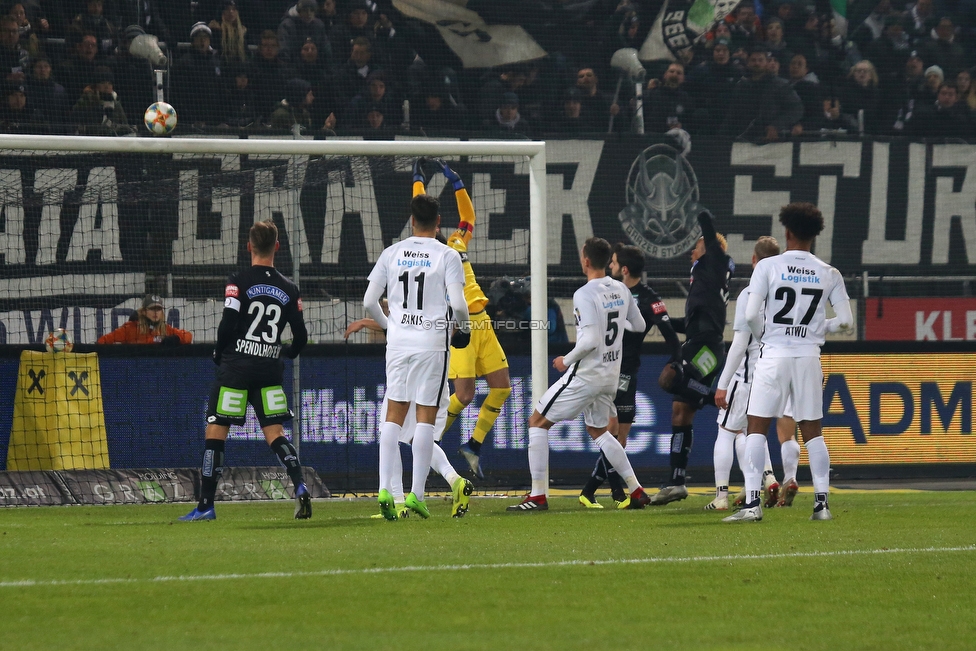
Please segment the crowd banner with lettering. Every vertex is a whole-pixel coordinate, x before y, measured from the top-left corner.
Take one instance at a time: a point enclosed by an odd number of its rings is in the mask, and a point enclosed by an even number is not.
[[[639,52],[639,58],[643,61],[668,60],[684,60],[684,56],[705,34],[734,10],[741,0],[665,0],[663,5],[647,37]]]
[[[885,341],[976,341],[976,298],[899,298],[869,298],[865,300],[865,339]]]

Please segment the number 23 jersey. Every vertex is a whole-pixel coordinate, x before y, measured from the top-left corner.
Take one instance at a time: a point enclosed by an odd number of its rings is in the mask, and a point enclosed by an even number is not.
[[[819,356],[821,345],[825,342],[826,301],[833,305],[850,300],[842,277],[838,271],[809,252],[790,250],[780,255],[763,259],[755,266],[749,287],[749,293],[765,300],[761,357],[796,357]]]
[[[224,308],[237,310],[240,314],[233,337],[223,353],[223,358],[229,360],[279,359],[282,348],[281,337],[285,324],[292,324],[293,328],[303,320],[301,299],[298,286],[271,266],[253,266],[237,272],[229,277],[225,290]]]

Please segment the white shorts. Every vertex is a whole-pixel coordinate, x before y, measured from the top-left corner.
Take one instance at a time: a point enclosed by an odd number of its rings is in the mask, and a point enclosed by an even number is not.
[[[386,397],[391,400],[402,402],[411,402],[425,406],[436,406],[440,404],[446,381],[450,354],[446,351],[427,351],[408,353],[387,350],[386,362]]]
[[[536,410],[549,421],[554,423],[574,419],[582,412],[587,426],[600,428],[608,426],[611,415],[617,414],[613,403],[616,393],[616,384],[605,386],[594,386],[585,382],[570,371],[551,386],[537,404]]]
[[[777,418],[786,414],[788,408],[792,405],[793,417],[797,422],[822,420],[823,416],[823,372],[819,356],[811,357],[790,357],[776,358],[762,357],[758,360],[753,377],[752,389],[747,414],[754,416],[768,418]]]
[[[752,385],[738,380],[734,380],[728,389],[728,409],[719,409],[717,420],[718,425],[725,430],[737,433],[746,432],[748,419],[747,414],[750,398]],[[792,401],[788,399],[783,416],[793,418]]]
[[[448,408],[450,401],[450,391],[445,386],[435,419],[434,428],[435,440],[440,441],[444,433],[444,426],[446,425]],[[412,443],[413,436],[417,422],[416,417],[416,403],[410,403],[401,430],[399,441],[408,444]],[[378,420],[378,425],[386,421],[386,417],[388,405],[388,399],[384,397],[381,408]]]

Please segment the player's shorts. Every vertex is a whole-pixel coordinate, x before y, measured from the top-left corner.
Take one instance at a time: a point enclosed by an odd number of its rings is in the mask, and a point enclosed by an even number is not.
[[[768,418],[777,418],[786,414],[792,400],[793,417],[797,422],[821,420],[823,416],[823,372],[819,355],[808,357],[786,357],[778,358],[762,357],[758,360],[753,376],[752,390],[747,413],[754,416]]]
[[[489,316],[483,311],[470,317],[472,326],[470,343],[463,349],[451,348],[449,379],[482,377],[495,371],[508,367],[507,358],[499,342]]]
[[[751,392],[751,384],[737,380],[733,380],[728,389],[728,409],[720,409],[717,418],[717,423],[724,429],[731,432],[745,432],[747,428],[747,413]],[[788,398],[784,411],[783,416],[793,418],[792,403]]]
[[[691,378],[707,386],[711,386],[723,366],[725,358],[725,348],[722,339],[711,341],[687,341],[683,344],[681,349],[685,372]],[[699,409],[698,401],[693,401],[689,398],[674,394],[673,401],[687,403]]]
[[[549,421],[554,423],[574,419],[582,412],[586,425],[599,428],[608,426],[611,415],[615,413],[613,401],[615,386],[594,386],[585,382],[575,375],[575,368],[565,374],[547,390],[536,406],[536,410]]]
[[[425,406],[435,406],[440,404],[445,385],[449,355],[448,351],[426,351],[407,353],[387,350],[386,363],[386,397],[391,400],[402,402],[412,402]]]
[[[621,373],[619,378],[616,395],[614,399],[614,405],[616,409],[618,422],[631,425],[634,421],[636,408],[636,375],[625,374]]]
[[[207,423],[225,426],[244,424],[247,405],[251,403],[261,427],[285,422],[293,418],[293,412],[289,409],[287,395],[282,387],[283,371],[283,363],[266,364],[230,363],[225,362],[218,367],[216,378],[210,393],[207,414]]]
[[[434,433],[436,441],[440,441],[443,435],[448,415],[448,407],[450,403],[450,393],[445,386],[434,422]],[[417,423],[416,416],[416,403],[410,403],[402,426],[399,441],[408,444],[412,443],[414,431]],[[388,405],[388,400],[384,397],[379,414],[377,426],[386,421],[386,417]]]

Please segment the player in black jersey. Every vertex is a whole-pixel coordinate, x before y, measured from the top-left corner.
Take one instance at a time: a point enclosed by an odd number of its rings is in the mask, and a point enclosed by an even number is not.
[[[673,360],[681,359],[681,344],[671,325],[665,304],[659,295],[641,280],[645,262],[644,254],[638,247],[619,243],[614,248],[609,268],[613,278],[622,281],[632,292],[646,325],[642,332],[624,331],[620,373],[618,387],[614,402],[618,414],[610,419],[609,430],[624,447],[635,415],[637,373],[639,369],[641,348],[644,339],[652,326],[657,326],[670,348]],[[626,485],[601,451],[590,478],[579,496],[579,503],[588,508],[604,508],[595,500],[595,493],[605,480],[610,482],[613,501],[619,506],[627,499]]]
[[[672,433],[670,459],[671,477],[668,485],[651,498],[651,505],[661,505],[687,498],[685,475],[693,440],[693,419],[696,411],[707,405],[714,405],[714,392],[710,387],[722,367],[725,356],[723,336],[726,322],[726,311],[729,295],[729,280],[734,271],[734,262],[727,253],[726,239],[715,231],[712,214],[704,210],[697,217],[703,233],[692,252],[691,288],[687,297],[684,317],[671,319],[674,330],[685,334],[686,340],[682,347],[681,362],[671,362],[662,372],[659,381],[661,388],[674,395],[672,406]]]
[[[279,246],[276,226],[270,220],[254,224],[250,229],[247,247],[251,257],[251,266],[230,276],[225,289],[225,301],[213,357],[218,369],[208,405],[200,500],[196,508],[179,520],[190,521],[215,519],[214,501],[218,480],[222,472],[225,443],[230,424],[243,424],[248,403],[252,404],[268,443],[286,469],[295,486],[296,519],[311,518],[310,495],[304,482],[297,451],[284,435],[282,423],[293,418],[282,384],[284,365],[280,357],[296,358],[308,340],[298,286],[274,269],[274,256]],[[281,336],[285,324],[291,325],[293,340],[290,345],[282,345]]]

